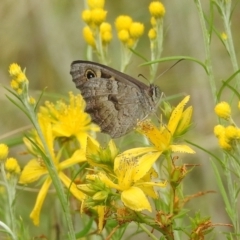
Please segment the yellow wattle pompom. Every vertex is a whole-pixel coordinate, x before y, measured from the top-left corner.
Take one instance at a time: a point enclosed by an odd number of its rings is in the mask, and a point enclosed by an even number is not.
[[[110,24],[106,22],[103,22],[100,26],[100,31],[101,37],[103,44],[108,44],[112,39],[112,28]]]
[[[84,10],[81,15],[83,21],[89,25],[91,24],[92,18],[92,12],[89,10]]]
[[[6,159],[6,158],[8,155],[9,149],[8,151],[8,146],[5,144],[0,144],[0,160]]]
[[[155,27],[157,25],[157,21],[155,17],[152,16],[150,22],[153,27]]]
[[[216,125],[214,128],[214,132],[215,136],[219,138],[219,137],[224,135],[225,134],[225,130],[224,126],[223,126],[219,124],[220,125]]]
[[[22,83],[26,81],[27,81],[26,75],[22,72],[21,72],[17,75],[16,80],[18,83]]]
[[[22,72],[21,68],[18,64],[14,63],[10,65],[9,70],[10,76],[16,76],[20,73]]]
[[[230,125],[231,126],[227,126],[225,129],[225,137],[230,140],[238,139],[239,138],[238,133],[239,133],[239,129],[234,126]]]
[[[119,15],[121,16],[117,17],[116,22],[115,20],[115,25],[118,32],[124,29],[128,30],[130,27],[132,23],[132,18],[128,16],[123,15]]]
[[[5,163],[5,169],[9,172],[17,174],[19,174],[21,170],[20,171],[20,167],[16,159],[14,158],[8,158]]]
[[[101,37],[102,41],[104,44],[108,44],[112,39],[112,33],[108,31],[107,31],[103,33],[102,32]]]
[[[103,0],[88,0],[87,2],[88,6],[90,9],[103,8],[105,3],[105,1]]]
[[[154,1],[150,3],[149,8],[150,13],[153,17],[158,18],[162,18],[165,14],[165,8],[163,4],[161,2],[157,1]]]
[[[223,136],[224,137],[220,137],[219,140],[219,144],[221,148],[227,151],[228,151],[232,150],[232,146],[228,143],[230,142],[227,142],[225,137]]]
[[[98,26],[99,26],[105,21],[107,13],[108,12],[100,8],[95,8],[94,10],[93,8],[91,15],[92,13],[92,23]]]
[[[133,22],[130,26],[129,31],[132,38],[136,39],[140,38],[143,34],[144,30],[144,25],[141,23],[137,22]]]
[[[229,104],[228,103],[223,101],[224,102],[221,102],[216,105],[214,110],[218,117],[228,120],[230,118],[231,114],[231,108]]]
[[[19,83],[14,79],[12,80],[11,81],[10,85],[12,89],[17,90],[19,87]]]
[[[107,23],[108,22],[103,22],[100,26],[100,32],[102,33],[107,31],[110,32],[112,31],[112,27],[111,24]]]
[[[148,33],[148,36],[150,40],[155,40],[157,35],[156,30],[152,28],[151,28]]]
[[[96,44],[95,46],[95,40],[93,34],[91,30],[88,26],[85,26],[83,29],[83,34],[84,38],[88,45],[89,44],[91,46],[95,48]]]
[[[126,30],[124,29],[118,32],[118,37],[121,42],[126,43],[130,38],[129,32]]]

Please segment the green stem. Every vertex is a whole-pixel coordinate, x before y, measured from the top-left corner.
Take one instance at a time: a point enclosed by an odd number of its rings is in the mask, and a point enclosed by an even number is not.
[[[211,58],[210,51],[210,44],[211,38],[210,40],[210,35],[206,27],[206,25],[205,21],[202,7],[201,2],[200,0],[194,0],[196,4],[199,16],[201,26],[203,34],[204,46],[205,47],[206,63],[207,70],[210,84],[212,95],[214,99],[214,102],[216,105],[217,101],[217,93],[216,86],[213,73]]]
[[[163,19],[161,18],[162,19],[157,19],[156,31],[157,39],[156,39],[150,44],[153,44],[154,47],[152,48],[151,46],[151,61],[153,61],[158,59],[161,57],[163,41]],[[156,76],[157,71],[158,67],[158,64],[151,64],[150,73],[150,83],[153,83]]]
[[[1,170],[3,181],[4,181],[7,192],[7,200],[9,212],[10,218],[10,224],[11,228],[12,238],[13,239],[15,240],[17,235],[16,236],[17,231],[16,227],[16,223],[14,211],[15,208],[14,203],[15,195],[15,191],[16,183],[15,186],[9,184],[9,180],[8,182],[6,174],[4,167],[4,163],[3,162],[0,164],[1,166]]]
[[[170,153],[168,152],[165,156],[165,157],[167,161],[167,168],[169,181],[171,180],[170,177],[171,179],[172,169],[173,171],[172,159]],[[168,195],[170,196],[169,201],[169,214],[171,215],[173,213],[174,201],[175,193],[174,195],[174,190],[171,186],[170,189],[171,193]]]
[[[231,19],[231,1],[225,1],[223,4],[222,0],[219,4],[219,6],[221,10],[223,20],[225,31],[227,35],[227,39],[225,40],[226,44],[226,47],[230,56],[231,61],[233,66],[234,72],[238,71],[239,69],[239,68],[236,55],[233,41],[230,21]],[[240,77],[238,74],[237,77],[236,87],[239,91],[240,83]]]
[[[41,141],[42,142],[46,157],[45,162],[49,174],[51,178],[61,204],[68,228],[69,239],[73,240],[76,239],[71,216],[69,209],[69,205],[61,182],[58,176],[58,172],[54,164],[54,160],[52,159],[50,151],[45,140],[44,136],[38,123],[38,121],[34,111],[31,105],[29,105],[27,101],[24,101],[26,109],[28,110],[30,118],[32,121]]]
[[[143,224],[139,224],[139,226],[143,231],[147,233],[148,237],[149,237],[154,240],[158,240],[160,238],[155,237]]]

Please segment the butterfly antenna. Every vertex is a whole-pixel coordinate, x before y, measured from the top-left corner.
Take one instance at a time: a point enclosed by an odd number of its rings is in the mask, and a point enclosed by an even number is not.
[[[142,77],[147,81],[149,82],[149,80],[142,74],[138,74],[138,77]]]
[[[181,59],[179,60],[167,69],[159,75],[156,79],[160,78],[161,76],[165,74],[165,73],[171,69],[180,62],[186,59]]]

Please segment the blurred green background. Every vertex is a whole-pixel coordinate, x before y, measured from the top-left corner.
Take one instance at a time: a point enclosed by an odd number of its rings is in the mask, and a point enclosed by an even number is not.
[[[84,7],[84,1],[53,0],[49,1],[44,0],[38,1],[23,0],[19,1],[8,0],[0,2],[0,47],[1,51],[0,66],[0,77],[2,86],[9,86],[10,80],[8,69],[9,65],[14,62],[25,68],[30,84],[31,93],[36,99],[43,89],[47,87],[44,99],[54,100],[67,97],[69,90],[78,93],[69,74],[71,61],[79,59],[86,59],[86,45],[82,36],[82,28],[86,25],[80,18],[80,14]],[[201,66],[193,62],[183,61],[155,81],[167,97],[181,93],[191,95],[190,104],[194,107],[193,125],[192,129],[186,138],[217,155],[218,147],[217,140],[213,134],[213,128],[217,123],[217,119],[214,113],[214,103],[207,75]],[[194,1],[184,0],[172,0],[170,1],[162,1],[166,8],[166,14],[164,20],[164,49],[161,57],[180,55],[191,56],[203,61],[205,56],[202,33],[196,8]],[[216,194],[210,194],[193,200],[186,206],[200,212],[204,215],[211,215],[213,222],[229,223],[225,212],[223,203],[216,184],[209,157],[202,151],[195,149],[197,153],[193,156],[179,155],[185,163],[199,164],[185,180],[185,193],[190,195],[200,191],[215,190]],[[140,0],[131,1],[127,0],[115,1],[106,0],[105,8],[108,12],[107,19],[113,26],[114,39],[110,45],[109,53],[111,60],[111,66],[117,69],[120,64],[119,42],[116,38],[116,32],[114,26],[114,20],[119,15],[130,15],[134,21],[139,21],[145,24],[145,34],[141,39],[136,50],[148,58],[150,57],[149,43],[147,33],[150,27],[150,15],[148,11],[149,0]],[[1,111],[0,137],[1,141],[15,137],[12,131],[29,126],[29,121],[16,107],[8,101],[5,95],[6,91],[1,87],[0,101]],[[233,72],[230,60],[226,50],[219,39],[213,33],[211,46],[213,67],[217,87],[221,87],[221,81],[228,78]],[[233,14],[232,27],[237,56],[239,58],[240,39],[239,28],[239,18],[240,10],[238,5]],[[140,72],[148,79],[149,74],[148,67],[138,67],[143,62],[135,55],[131,64],[126,71],[136,78]],[[18,209],[23,216],[34,203],[36,195],[32,192],[25,201],[26,193],[19,191],[19,201],[22,201],[22,209]],[[11,148],[11,155],[20,156],[22,167],[28,158],[17,154],[25,150],[23,146]],[[221,18],[215,10],[214,25],[220,33],[224,30]],[[41,228],[34,227],[30,221],[26,223],[28,224],[31,232],[37,235],[42,233]],[[159,74],[171,66],[174,62],[159,63]],[[51,198],[43,206],[44,213],[48,215],[51,204]],[[202,1],[207,15],[209,12],[209,1]],[[232,92],[225,91],[223,100],[228,100]],[[235,121],[239,121],[239,114],[235,103]],[[218,227],[216,231],[229,231],[229,228]],[[179,102],[181,98],[177,98],[170,103],[174,104]],[[23,221],[29,221],[26,214]],[[45,219],[42,215],[40,219]]]

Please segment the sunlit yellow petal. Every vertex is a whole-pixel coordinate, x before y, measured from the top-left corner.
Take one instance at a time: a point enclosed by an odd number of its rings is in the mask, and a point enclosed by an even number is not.
[[[182,116],[183,111],[185,104],[189,101],[190,97],[191,96],[186,96],[177,106],[173,111],[169,120],[168,126],[167,127],[168,129],[172,134],[173,135],[177,127]]]
[[[161,152],[156,152],[152,153],[146,154],[139,158],[138,160],[138,164],[135,169],[134,174],[132,177],[133,181],[135,182],[143,177],[150,169],[154,163],[159,157],[161,154]]]
[[[59,175],[59,177],[64,184],[68,189],[68,191],[70,186],[70,191],[77,199],[81,201],[85,198],[85,194],[80,191],[77,187],[75,183],[70,179],[62,172],[60,172]]]
[[[50,186],[52,181],[51,178],[48,177],[43,184],[38,194],[36,202],[34,207],[30,215],[30,217],[35,225],[39,225],[39,217],[42,206],[44,201],[47,194],[47,192]]]
[[[142,147],[138,148],[135,148],[127,150],[117,156],[125,155],[129,154],[129,156],[132,155],[130,156],[136,157],[142,155],[146,153],[153,152],[157,151],[155,147]]]
[[[111,157],[114,158],[115,158],[118,153],[118,149],[117,149],[116,145],[113,140],[110,140],[108,145],[109,147],[109,149],[111,153]]]
[[[179,136],[185,133],[185,131],[189,128],[191,121],[193,109],[193,107],[191,106],[187,108],[183,113],[180,121],[178,125],[175,133],[174,136]]]
[[[196,152],[188,146],[186,145],[171,145],[171,149],[173,152],[177,152],[188,153],[193,154]]]
[[[90,137],[87,138],[87,143],[86,154],[87,156],[94,155],[98,155],[100,146],[98,142],[94,139]]]
[[[151,212],[152,210],[149,202],[143,191],[139,188],[136,187],[132,187],[122,192],[121,197],[121,199],[125,206],[135,211],[138,211],[147,210]]]
[[[98,230],[99,234],[101,232],[103,228],[104,218],[105,210],[105,206],[99,206],[97,207],[98,217],[99,217],[98,220]]]
[[[86,161],[86,156],[85,152],[81,149],[79,149],[75,151],[71,158],[65,160],[60,163],[59,164],[58,168],[62,170],[71,166],[77,163],[78,163]]]
[[[170,142],[171,137],[171,133],[168,129],[165,131],[163,131],[165,128],[159,130],[156,126],[151,123],[150,121],[146,120],[147,121],[142,121],[138,123],[137,130],[146,136],[155,146],[159,151],[163,151],[166,149]]]
[[[95,175],[94,174],[88,175],[87,174],[86,179],[93,180],[97,178],[98,178],[107,186],[111,188],[114,188],[118,190],[121,190],[120,186],[117,184],[116,184],[111,180],[103,173],[100,172],[99,174]]]
[[[35,159],[31,159],[24,168],[20,176],[19,183],[24,184],[31,183],[38,180],[43,175],[48,173],[46,167],[43,165],[41,165],[41,162]]]

